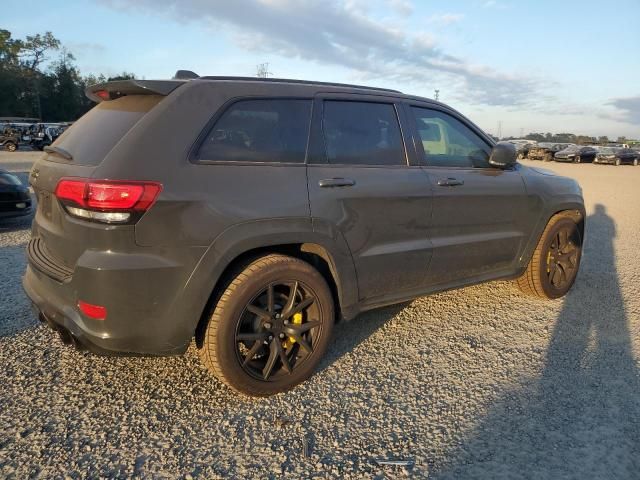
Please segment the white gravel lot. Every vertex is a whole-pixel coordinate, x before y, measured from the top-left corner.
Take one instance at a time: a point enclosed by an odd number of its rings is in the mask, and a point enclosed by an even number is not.
[[[567,298],[550,302],[523,297],[510,282],[496,282],[418,299],[411,303],[371,312],[338,326],[327,358],[317,375],[291,392],[260,401],[237,396],[211,377],[200,365],[193,346],[183,358],[106,358],[78,352],[63,345],[51,331],[35,323],[19,282],[25,266],[24,248],[29,236],[29,220],[3,221],[0,231],[0,478],[222,478],[395,478],[403,476],[456,479],[475,478],[593,478],[640,478],[640,381],[638,360],[640,351],[640,167],[558,164],[536,164],[579,179],[583,187],[589,214],[583,263],[576,285]],[[11,161],[13,170],[27,170],[35,153],[0,154],[0,167]],[[408,459],[415,463],[408,468],[376,465],[378,458]],[[310,454],[302,455],[305,441]]]

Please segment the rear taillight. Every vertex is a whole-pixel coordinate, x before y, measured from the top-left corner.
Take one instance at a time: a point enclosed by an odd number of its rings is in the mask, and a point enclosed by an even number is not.
[[[62,203],[69,214],[84,219],[108,223],[127,223],[138,218],[151,207],[162,189],[162,184],[154,182],[98,180],[75,178],[62,178],[56,188],[55,195]]]

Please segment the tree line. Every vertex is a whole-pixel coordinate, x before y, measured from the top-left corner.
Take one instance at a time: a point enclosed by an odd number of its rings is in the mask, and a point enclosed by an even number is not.
[[[38,118],[45,122],[74,121],[96,104],[85,96],[84,90],[91,85],[108,81],[134,78],[133,74],[125,72],[115,77],[107,77],[103,75],[81,75],[75,63],[75,59],[72,53],[61,45],[60,41],[50,32],[28,36],[23,39],[12,38],[11,31],[0,29],[0,117],[15,117]],[[53,55],[53,61],[48,61]]]

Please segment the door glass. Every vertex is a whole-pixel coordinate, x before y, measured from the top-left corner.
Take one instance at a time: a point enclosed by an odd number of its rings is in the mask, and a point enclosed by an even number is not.
[[[406,164],[399,125],[394,106],[390,104],[366,102],[338,101],[324,101],[323,128],[328,163],[333,164],[395,165]]]
[[[490,167],[488,160],[491,149],[485,141],[464,124],[452,116],[440,111],[417,107],[411,107],[416,123],[424,153],[424,160],[427,165],[433,166],[456,167],[470,167],[485,168]]]

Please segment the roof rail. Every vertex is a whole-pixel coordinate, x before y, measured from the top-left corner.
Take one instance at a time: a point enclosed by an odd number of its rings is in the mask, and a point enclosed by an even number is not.
[[[251,77],[227,76],[204,76],[199,78],[202,80],[221,80],[223,81],[228,80],[265,82],[276,83],[286,83],[308,85],[355,88],[359,89],[397,93],[401,93],[400,91],[386,88],[365,86],[339,83],[314,81],[291,79],[273,78]]]

